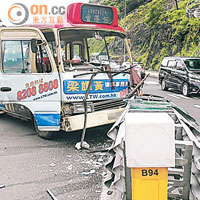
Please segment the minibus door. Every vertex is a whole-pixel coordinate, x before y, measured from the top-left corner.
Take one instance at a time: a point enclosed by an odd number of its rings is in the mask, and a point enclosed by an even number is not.
[[[60,84],[58,71],[49,47],[42,33],[37,29],[26,28],[6,29],[7,28],[0,30],[1,38],[1,61],[0,84],[0,108],[4,109],[8,112],[11,112],[26,118],[30,118],[30,116],[34,116],[35,121],[39,130],[41,131],[54,130],[60,130],[60,109],[61,105],[60,100]]]

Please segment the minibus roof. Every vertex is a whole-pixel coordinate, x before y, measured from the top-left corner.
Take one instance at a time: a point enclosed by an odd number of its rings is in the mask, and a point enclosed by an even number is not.
[[[55,29],[76,28],[93,29],[113,31],[119,32],[125,35],[125,32],[123,28],[118,25],[118,16],[116,8],[109,6],[105,6],[93,4],[76,3],[72,3],[74,4],[70,4],[67,8],[67,11],[63,17],[63,23],[57,24],[36,24],[26,25],[32,27],[36,27],[40,29],[50,29],[57,28]],[[86,18],[89,16],[90,14],[90,18]]]

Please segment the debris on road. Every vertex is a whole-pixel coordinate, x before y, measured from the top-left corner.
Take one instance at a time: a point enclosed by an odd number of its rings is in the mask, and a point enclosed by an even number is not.
[[[106,148],[102,149],[97,149],[88,151],[88,153],[93,153],[102,154],[106,155],[105,154],[108,152],[109,148]],[[104,152],[105,152],[106,153],[104,153]]]
[[[55,167],[57,165],[55,163],[51,163],[50,165],[51,167]]]
[[[5,185],[0,185],[0,189],[5,187]]]
[[[58,200],[54,194],[47,188],[47,192],[53,200]]]
[[[93,170],[91,170],[88,172],[83,172],[80,174],[85,175],[94,174],[96,172],[93,168]]]
[[[71,163],[68,167],[67,165],[67,168],[68,170],[72,170],[72,165]]]
[[[99,167],[103,165],[103,163],[95,161],[91,163],[96,167]]]
[[[98,161],[99,162],[103,162],[104,161],[103,158],[99,158]]]
[[[109,191],[108,190],[107,195],[111,195],[113,192],[114,191]]]
[[[90,146],[87,142],[83,141],[81,146],[81,142],[78,142],[75,146],[76,149],[80,150],[82,148],[89,149],[90,147]]]
[[[107,172],[103,172],[102,175],[102,177],[106,178],[105,177],[107,176]]]

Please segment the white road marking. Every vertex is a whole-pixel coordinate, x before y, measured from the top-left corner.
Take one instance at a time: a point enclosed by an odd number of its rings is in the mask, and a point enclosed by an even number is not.
[[[145,81],[145,84],[154,85],[159,85],[159,83],[154,81]]]
[[[189,99],[189,97],[179,94],[176,94],[177,96],[182,98]]]
[[[200,108],[200,105],[194,105],[194,107]]]
[[[179,99],[181,98],[179,97],[174,94],[168,94],[166,95]]]

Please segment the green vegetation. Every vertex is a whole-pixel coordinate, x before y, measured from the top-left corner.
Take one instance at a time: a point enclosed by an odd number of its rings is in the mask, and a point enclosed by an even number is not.
[[[107,5],[112,6],[116,8],[117,8],[118,13],[119,17],[119,19],[122,19],[124,17],[125,11],[125,1],[126,1],[126,13],[128,13],[134,9],[138,6],[142,4],[145,1],[148,1],[146,0],[142,0],[144,1],[139,0],[114,0],[110,1],[112,0],[105,0],[101,1],[102,6],[103,5]],[[90,0],[90,2],[91,2],[95,0]]]
[[[200,42],[200,20],[197,18],[188,18],[186,15],[186,5],[191,0],[179,0],[178,3],[179,10],[176,9],[176,5],[174,0],[153,0],[151,2],[141,6],[134,12],[128,15],[126,19],[126,28],[128,36],[131,40],[132,45],[131,50],[134,60],[141,62],[146,66],[153,70],[158,70],[161,61],[163,57],[168,56],[192,56],[193,53],[197,46]],[[105,2],[110,5],[117,7],[121,15],[123,10],[121,7],[123,2],[118,0],[110,1],[106,0]],[[122,28],[124,25],[124,18],[120,22]]]
[[[147,17],[144,21],[146,23],[150,26],[152,26],[156,25],[160,18],[162,14],[163,11],[164,13],[164,9],[162,5],[158,3],[156,3],[156,4],[151,7],[150,7],[149,11],[149,15]]]

